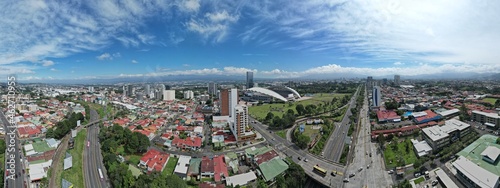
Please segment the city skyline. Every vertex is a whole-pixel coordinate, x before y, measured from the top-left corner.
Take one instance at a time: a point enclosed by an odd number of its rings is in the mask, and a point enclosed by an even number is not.
[[[116,1],[61,2],[24,1],[0,3],[5,8],[0,24],[11,26],[0,29],[0,61],[0,75],[16,74],[21,81],[35,81],[136,78],[163,76],[243,76],[249,71],[254,73],[255,78],[306,78],[312,76],[317,78],[348,75],[381,77],[399,75],[403,77],[433,74],[468,74],[500,73],[500,68],[495,51],[500,43],[498,18],[500,13],[494,9],[500,3],[493,1],[472,2],[464,1],[440,2],[380,1],[316,2],[252,1],[232,2],[188,0],[190,1],[154,2]]]

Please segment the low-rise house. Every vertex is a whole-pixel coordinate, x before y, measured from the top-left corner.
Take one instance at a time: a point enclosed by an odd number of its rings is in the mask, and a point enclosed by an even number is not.
[[[163,171],[167,163],[169,158],[169,154],[165,153],[159,151],[154,149],[151,149],[147,151],[147,152],[140,160],[140,162],[138,166],[142,168],[146,168],[148,172],[156,171],[161,172]]]
[[[191,156],[180,155],[179,158],[178,162],[174,170],[174,173],[182,179],[186,178],[187,176],[188,168],[190,163],[191,157]]]

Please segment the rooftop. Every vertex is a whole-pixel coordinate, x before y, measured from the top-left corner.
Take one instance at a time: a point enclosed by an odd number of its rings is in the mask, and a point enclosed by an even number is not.
[[[457,109],[450,109],[452,110],[448,110],[440,112],[439,111],[439,115],[444,116],[448,116],[452,114],[457,113],[461,110]]]
[[[259,165],[259,168],[265,181],[269,181],[273,179],[288,169],[288,164],[283,161],[283,160],[279,158],[275,158],[267,162],[265,162]]]
[[[447,133],[438,126],[431,126],[433,127],[428,127],[421,130],[431,139],[431,140],[436,141],[440,140],[449,136],[449,134]]]
[[[452,164],[457,170],[461,172],[468,178],[476,184],[480,186],[481,187],[494,188],[497,183],[499,176],[492,173],[486,170],[480,166],[475,164],[475,163],[468,159],[463,156],[460,156],[456,161],[452,162]]]
[[[500,154],[500,149],[496,147],[492,146],[488,146],[481,154],[481,156],[489,158],[492,161],[496,161],[497,159]]]
[[[486,116],[497,119],[499,119],[500,117],[497,113],[489,113],[475,110],[471,112],[474,113],[475,113]]]
[[[462,156],[469,160],[474,164],[498,176],[500,176],[500,167],[499,163],[492,164],[487,162],[483,160],[481,155],[487,147],[493,147],[500,148],[500,145],[496,144],[495,143],[497,138],[496,136],[487,134],[482,136],[474,142],[465,148],[461,151],[457,153],[457,155]]]
[[[257,179],[256,175],[253,171],[247,173],[235,175],[227,178],[226,181],[226,185],[229,186],[234,186],[238,185],[242,186],[247,184],[247,183],[256,179]]]

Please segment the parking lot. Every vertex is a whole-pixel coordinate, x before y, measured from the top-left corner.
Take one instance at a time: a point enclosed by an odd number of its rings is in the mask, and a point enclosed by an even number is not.
[[[437,179],[437,175],[434,173],[429,171],[428,175],[422,174],[416,174],[420,176],[418,176],[413,179],[410,180],[410,183],[415,183],[415,187],[420,188],[441,188],[443,187],[439,182]],[[421,180],[424,179],[423,181]]]

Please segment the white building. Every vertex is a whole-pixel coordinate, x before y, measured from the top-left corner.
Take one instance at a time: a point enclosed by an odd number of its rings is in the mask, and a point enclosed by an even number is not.
[[[441,112],[438,113],[438,114],[445,118],[452,117],[458,115],[460,111],[459,109],[450,109],[452,110],[448,110]]]
[[[175,100],[175,90],[164,90],[163,93],[163,100],[171,101]]]
[[[492,146],[489,146],[481,153],[482,159],[488,162],[493,164],[497,161],[498,157],[500,154],[500,149],[496,147]]]
[[[376,107],[381,105],[381,88],[379,86],[375,86],[373,89],[372,94],[372,106]]]
[[[226,180],[226,186],[235,186],[240,185],[238,186],[243,186],[249,183],[250,182],[255,181],[257,178],[256,174],[252,171],[250,171],[250,172],[242,174],[240,174],[228,177]]]
[[[420,141],[420,142],[414,139],[411,139],[411,141],[414,147],[414,149],[418,156],[421,157],[430,154],[432,150],[431,146],[425,141]]]
[[[191,158],[191,156],[180,155],[179,158],[178,162],[174,170],[174,173],[182,179],[186,178],[189,165]]]
[[[233,122],[235,119],[235,107],[238,103],[238,91],[236,88],[232,88],[229,95],[229,114],[231,118],[232,116]]]
[[[456,119],[451,119],[446,121],[445,120],[445,125],[441,126],[437,126],[429,127],[422,129],[424,138],[435,151],[453,142],[466,135],[470,133],[470,125],[464,122],[460,121]]]
[[[499,187],[499,176],[498,176],[474,163],[468,159],[460,155],[456,161],[452,162],[453,167],[455,168],[457,172],[456,176],[462,183],[466,184],[466,187],[472,187],[491,188],[495,188]]]
[[[438,126],[431,126],[433,127],[429,127],[422,129],[424,138],[429,144],[433,149],[433,150],[437,150],[443,147],[448,144],[449,144],[449,135]]]
[[[194,98],[194,94],[193,91],[189,90],[187,91],[185,91],[184,94],[184,99],[190,99]]]
[[[472,120],[478,122],[482,123],[489,127],[493,128],[499,126],[500,126],[500,117],[498,114],[494,113],[488,113],[480,111],[475,110],[473,111],[472,112]]]

